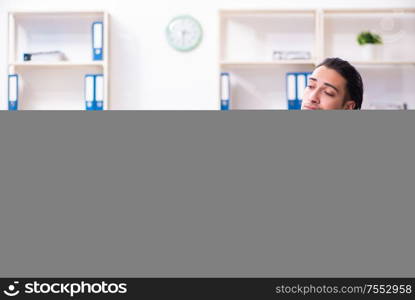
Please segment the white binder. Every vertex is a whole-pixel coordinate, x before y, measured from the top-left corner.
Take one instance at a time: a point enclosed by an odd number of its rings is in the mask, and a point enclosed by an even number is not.
[[[8,106],[9,110],[17,110],[18,108],[19,88],[19,78],[17,74],[10,74],[8,77]]]
[[[85,76],[85,100],[86,110],[94,110],[94,105],[95,95],[95,76],[90,74]]]
[[[93,44],[93,59],[94,61],[103,60],[104,32],[103,22],[94,22],[92,26],[92,32],[93,38],[92,36]]]
[[[96,110],[103,110],[104,100],[104,78],[102,74],[99,74],[95,75],[95,92]]]
[[[287,77],[287,97],[289,101],[292,101],[297,100],[296,94],[297,92],[297,88],[296,75],[294,74],[288,74]]]
[[[223,73],[221,73],[221,110],[229,110],[230,108],[230,102],[231,98],[230,93],[231,86],[230,85],[230,74],[225,72]]]
[[[306,79],[307,81],[307,75],[306,73],[302,74],[301,73],[297,75],[297,100],[300,100],[300,102],[303,98],[303,94],[305,89],[307,85]]]

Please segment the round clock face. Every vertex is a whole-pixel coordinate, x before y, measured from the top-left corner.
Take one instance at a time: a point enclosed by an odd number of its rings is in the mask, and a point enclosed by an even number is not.
[[[166,32],[168,42],[176,50],[185,52],[190,51],[196,48],[200,43],[202,39],[203,33],[202,28],[200,24],[197,20],[190,16],[179,16],[175,18],[168,24]]]

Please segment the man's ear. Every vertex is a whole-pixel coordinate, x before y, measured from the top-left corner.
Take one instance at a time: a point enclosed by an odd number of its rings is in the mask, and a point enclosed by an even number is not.
[[[344,105],[344,109],[347,110],[354,110],[356,106],[356,102],[352,100],[348,100]]]

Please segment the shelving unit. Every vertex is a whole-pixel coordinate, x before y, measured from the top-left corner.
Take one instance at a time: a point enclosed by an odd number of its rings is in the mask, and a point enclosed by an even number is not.
[[[262,61],[264,62],[258,61],[247,62],[245,61],[222,61],[220,64],[222,68],[232,67],[249,68],[253,67],[254,68],[259,68],[264,67],[262,68],[277,67],[283,65],[314,65],[316,61],[310,60],[300,60],[292,61],[286,60],[283,60],[279,61]]]
[[[19,110],[85,110],[84,83],[84,75],[89,74],[104,74],[104,110],[109,109],[109,53],[109,14],[102,11],[56,11],[52,12],[30,11],[9,12],[9,33],[8,66],[9,74],[18,74],[22,84],[19,91]],[[92,51],[92,24],[97,21],[103,22],[104,58],[100,61],[94,61]],[[55,50],[63,52],[67,58],[63,61],[23,61],[23,53]]]
[[[340,57],[349,61],[362,73],[366,86],[364,108],[375,102],[406,102],[409,108],[415,108],[415,101],[410,90],[411,82],[415,82],[415,8],[401,9],[339,9],[291,10],[223,10],[219,12],[220,27],[219,70],[231,74],[232,90],[231,109],[287,109],[285,74],[289,72],[309,72],[326,57]],[[365,30],[370,30],[381,34],[384,39],[383,58],[376,61],[367,61],[363,59],[360,47],[356,41],[357,34]],[[310,60],[273,60],[271,53],[275,51],[309,51],[312,55]],[[390,83],[390,79],[386,75],[392,73],[402,80],[398,83]],[[383,90],[384,94],[379,94],[376,90]],[[385,86],[392,88],[386,91]]]
[[[324,29],[323,35],[324,49],[323,56],[330,56],[337,55],[343,57],[348,60],[368,64],[390,64],[415,63],[415,51],[413,51],[415,44],[415,9],[408,9],[404,10],[396,9],[387,9],[367,10],[325,10],[323,15]],[[383,50],[383,57],[381,61],[361,62],[361,51],[360,47],[356,42],[356,37],[359,32],[365,30],[369,30],[381,34],[384,41]]]
[[[68,62],[64,61],[62,62],[26,62],[14,63],[10,63],[9,66],[13,68],[24,68],[43,67],[47,67],[51,68],[56,67],[69,67],[67,68],[74,67],[104,67],[105,65],[104,63],[98,62],[83,63],[81,62]]]

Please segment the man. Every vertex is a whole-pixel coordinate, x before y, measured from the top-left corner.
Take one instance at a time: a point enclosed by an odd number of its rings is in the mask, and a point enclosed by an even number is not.
[[[360,74],[350,63],[339,58],[327,58],[317,67],[309,78],[308,84],[304,92],[302,104],[302,110],[357,110],[361,109],[363,98],[363,82]]]

